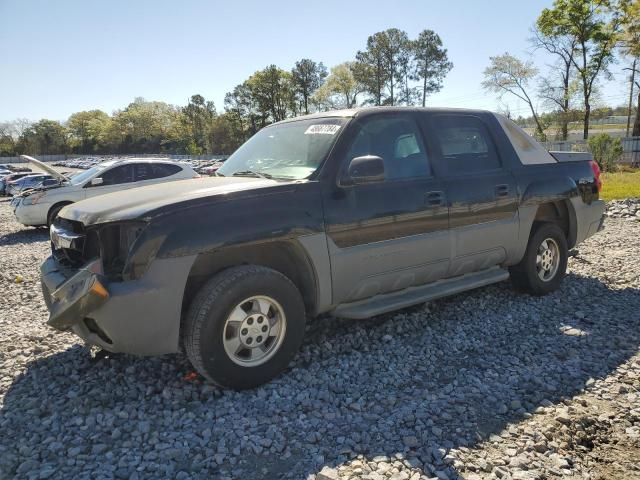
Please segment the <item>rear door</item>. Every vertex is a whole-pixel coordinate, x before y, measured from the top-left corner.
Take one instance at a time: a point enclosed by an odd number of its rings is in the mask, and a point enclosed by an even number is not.
[[[444,183],[434,175],[429,152],[425,146],[414,114],[405,112],[372,115],[354,121],[350,128],[349,140],[338,149],[340,172],[344,171],[352,158],[368,155],[376,155],[384,159],[386,180],[376,183],[346,186],[340,186],[338,182],[323,187],[323,200],[332,274],[334,304],[349,302],[434,281],[446,275],[449,263],[448,213]]]
[[[182,171],[182,168],[178,165],[163,163],[142,162],[134,164],[134,176],[136,184],[136,187],[172,180],[174,175]]]
[[[490,128],[490,119],[483,115],[448,113],[425,115],[423,124],[426,133],[434,145],[437,158],[436,167],[444,179],[449,201],[449,222],[451,238],[451,260],[448,276],[455,276],[484,269],[504,262],[517,243],[518,233],[518,194],[516,181],[505,161],[500,155]]]

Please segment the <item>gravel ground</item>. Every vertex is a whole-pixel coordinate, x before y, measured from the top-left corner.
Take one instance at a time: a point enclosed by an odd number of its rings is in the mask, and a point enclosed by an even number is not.
[[[302,349],[287,372],[264,387],[240,393],[220,390],[202,382],[182,355],[142,358],[118,355],[95,361],[73,335],[56,332],[45,325],[47,314],[39,289],[38,266],[48,253],[47,233],[43,230],[23,229],[14,220],[5,200],[0,206],[0,478],[85,478],[89,479],[196,478],[394,479],[464,479],[640,478],[640,221],[634,217],[608,219],[605,230],[581,245],[561,290],[542,299],[514,293],[507,282],[368,321],[349,321],[326,318],[311,323]]]

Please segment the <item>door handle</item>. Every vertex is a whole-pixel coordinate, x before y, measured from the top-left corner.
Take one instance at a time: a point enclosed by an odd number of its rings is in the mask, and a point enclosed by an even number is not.
[[[431,206],[440,206],[444,205],[444,192],[440,191],[433,191],[426,193],[425,198],[426,203]]]
[[[498,197],[505,197],[509,195],[509,185],[505,184],[500,184],[502,185],[496,185],[495,188],[495,196]]]

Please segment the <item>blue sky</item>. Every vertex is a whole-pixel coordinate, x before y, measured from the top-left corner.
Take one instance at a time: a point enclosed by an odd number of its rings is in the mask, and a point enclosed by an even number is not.
[[[218,110],[222,110],[224,94],[257,70],[272,63],[289,70],[297,59],[308,57],[331,66],[354,58],[356,51],[364,48],[369,34],[392,27],[403,29],[413,38],[424,28],[434,29],[441,36],[455,66],[446,79],[443,90],[428,100],[429,105],[496,109],[501,105],[493,95],[483,92],[480,83],[489,57],[506,51],[524,57],[529,51],[529,30],[542,8],[551,4],[552,0],[448,0],[400,0],[381,2],[355,0],[291,1],[117,0],[0,0],[0,122],[17,118],[65,120],[74,111],[99,108],[108,112],[124,107],[136,97],[184,105],[191,94],[199,93],[215,101]],[[604,83],[600,94],[604,103],[623,104],[628,93],[620,67],[614,67],[614,81]],[[529,114],[521,103],[504,99],[514,114]],[[536,54],[537,63],[543,68],[546,58]]]

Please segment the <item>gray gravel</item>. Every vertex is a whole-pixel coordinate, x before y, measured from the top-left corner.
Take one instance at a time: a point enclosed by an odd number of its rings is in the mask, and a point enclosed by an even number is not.
[[[223,391],[202,382],[182,355],[148,358],[119,355],[95,361],[73,335],[57,333],[45,325],[46,311],[39,291],[38,266],[49,252],[46,231],[21,228],[12,218],[7,201],[0,204],[0,478],[89,478],[93,479],[192,478],[399,479],[453,478],[547,479],[559,477],[592,478],[640,478],[640,259],[640,222],[634,218],[608,219],[605,230],[585,243],[569,264],[570,272],[560,291],[540,299],[514,293],[507,282],[368,321],[349,321],[326,318],[311,323],[302,349],[287,372],[266,386],[242,393]]]

